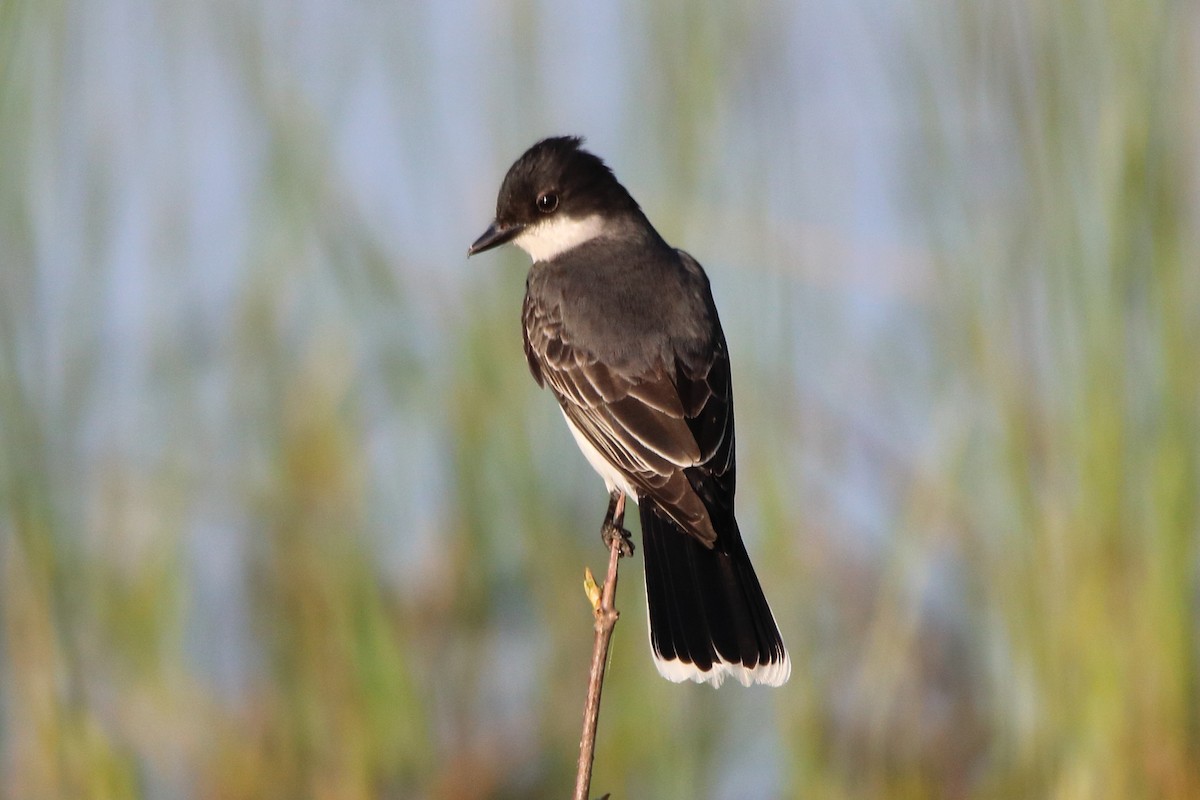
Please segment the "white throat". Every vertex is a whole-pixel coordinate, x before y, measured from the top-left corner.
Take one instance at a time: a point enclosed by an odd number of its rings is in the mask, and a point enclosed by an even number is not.
[[[581,218],[556,216],[529,227],[512,241],[525,251],[536,261],[547,261],[600,235],[604,228],[604,220],[598,213]]]

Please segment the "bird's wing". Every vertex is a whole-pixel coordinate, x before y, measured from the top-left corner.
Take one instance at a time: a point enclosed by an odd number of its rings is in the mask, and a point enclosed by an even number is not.
[[[718,334],[716,347],[706,348],[698,358],[676,355],[673,362],[631,376],[600,362],[592,353],[573,342],[556,307],[545,307],[527,296],[523,313],[525,350],[530,369],[539,384],[551,387],[569,420],[592,445],[639,490],[654,499],[680,525],[711,547],[718,535],[709,509],[732,510],[733,444],[732,405],[729,389],[729,365],[723,338]]]

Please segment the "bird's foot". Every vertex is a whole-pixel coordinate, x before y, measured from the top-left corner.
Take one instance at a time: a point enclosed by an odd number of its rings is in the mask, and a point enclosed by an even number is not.
[[[602,524],[601,536],[606,548],[611,551],[615,539],[620,538],[620,549],[619,556],[624,557],[632,557],[634,550],[630,532],[623,528],[625,501],[625,494],[619,490],[615,490],[610,493],[610,500],[605,518]]]
[[[619,539],[620,557],[631,557],[634,552],[634,546],[632,542],[631,533],[627,530],[612,522],[606,521],[602,528],[601,536],[606,548],[611,550],[615,540]]]

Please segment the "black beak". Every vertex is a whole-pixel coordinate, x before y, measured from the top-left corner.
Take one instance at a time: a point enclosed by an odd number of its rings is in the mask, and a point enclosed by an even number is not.
[[[469,248],[467,253],[468,257],[502,245],[510,241],[520,234],[525,226],[521,224],[503,225],[498,222],[493,222],[487,229]]]

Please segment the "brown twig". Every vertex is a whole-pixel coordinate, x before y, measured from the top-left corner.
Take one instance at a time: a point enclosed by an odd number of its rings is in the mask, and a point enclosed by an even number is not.
[[[601,695],[605,673],[610,642],[619,614],[614,605],[618,574],[618,561],[621,556],[622,540],[621,536],[612,536],[608,569],[598,603],[593,599],[595,618],[594,628],[595,636],[578,764],[574,800],[588,800],[589,796]],[[588,571],[588,582],[594,584]]]

